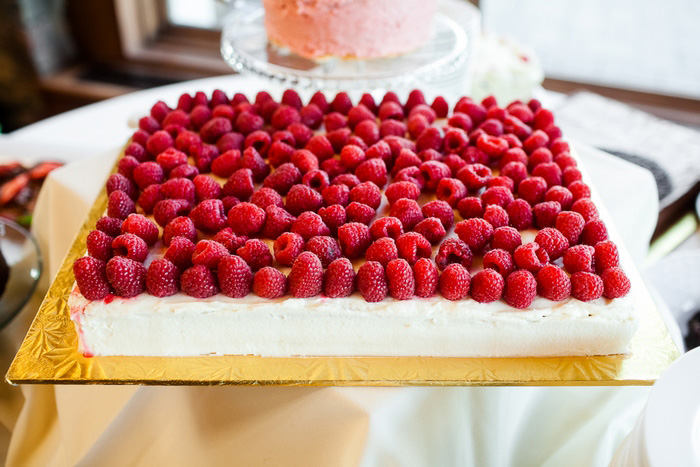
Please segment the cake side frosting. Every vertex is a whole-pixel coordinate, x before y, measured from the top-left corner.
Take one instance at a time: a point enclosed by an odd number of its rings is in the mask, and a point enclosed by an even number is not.
[[[436,7],[436,0],[264,0],[266,29],[269,37],[274,43],[287,47],[297,54],[312,58],[329,56],[363,58],[385,57],[408,52],[417,48],[428,39],[432,28],[432,20]]]

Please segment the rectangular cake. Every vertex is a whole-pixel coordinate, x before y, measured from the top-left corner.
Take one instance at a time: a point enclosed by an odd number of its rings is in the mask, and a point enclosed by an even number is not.
[[[499,106],[492,97],[479,103],[462,97],[452,111],[440,96],[429,106],[420,90],[412,92],[404,104],[391,92],[378,103],[367,93],[355,106],[346,93],[338,93],[330,103],[319,92],[305,105],[291,89],[278,102],[263,91],[251,102],[242,94],[182,95],[174,109],[159,101],[140,122],[106,187],[109,196],[108,209],[87,238],[87,254],[73,264],[76,284],[68,301],[83,355],[151,356],[246,355],[277,356],[402,356],[471,357],[607,355],[625,353],[638,324],[630,284],[579,168],[551,114],[536,101]]]

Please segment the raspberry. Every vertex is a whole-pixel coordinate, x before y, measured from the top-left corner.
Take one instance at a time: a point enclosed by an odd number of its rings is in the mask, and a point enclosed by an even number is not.
[[[358,104],[358,105],[361,104],[365,106],[368,110],[374,114],[378,111],[378,107],[374,99],[371,94],[367,93],[364,93],[361,98]]]
[[[476,218],[470,218],[457,223],[455,227],[455,232],[461,240],[465,242],[473,252],[479,252],[486,246],[491,239],[494,231],[493,226],[484,219]]]
[[[495,229],[493,235],[491,242],[491,247],[494,249],[502,249],[512,254],[518,246],[519,247],[522,243],[522,238],[518,230],[512,227],[503,226]]]
[[[303,252],[295,259],[288,277],[289,283],[289,290],[292,296],[299,298],[305,298],[317,295],[321,292],[323,284],[323,269],[321,261],[317,256],[310,252]]]
[[[306,251],[309,251],[313,253],[321,260],[323,267],[328,267],[330,263],[342,256],[340,248],[337,241],[333,238],[328,236],[316,236],[309,239],[306,245]]]
[[[118,173],[122,175],[128,179],[133,179],[133,171],[135,167],[139,165],[140,161],[135,158],[128,155],[126,155],[120,159],[117,166],[118,170]]]
[[[335,177],[332,181],[332,185],[343,185],[347,186],[350,190],[360,184],[359,179],[353,174],[348,173],[344,173]]]
[[[504,188],[508,190],[511,194],[511,198],[514,191],[515,184],[511,178],[503,176],[495,176],[490,178],[487,184],[487,189],[495,187]]]
[[[355,272],[350,261],[346,258],[340,258],[333,261],[328,267],[325,273],[323,284],[323,290],[326,295],[331,298],[340,298],[350,296],[354,290],[355,276]]]
[[[492,159],[500,158],[509,148],[509,146],[506,140],[500,137],[491,135],[484,133],[479,136],[476,142],[476,147],[488,155]]]
[[[432,249],[429,241],[421,235],[415,232],[408,232],[399,236],[396,240],[396,244],[399,257],[407,260],[410,264],[414,264],[419,258],[429,258],[432,254]]]
[[[229,255],[227,248],[223,245],[217,242],[210,240],[201,240],[195,245],[195,249],[192,255],[192,263],[196,265],[201,264],[211,269],[216,269],[220,260]]]
[[[556,163],[553,162],[549,163],[542,163],[536,166],[532,171],[531,175],[534,177],[541,177],[546,181],[548,188],[556,185],[561,185],[562,181],[562,173],[560,167]]]
[[[154,156],[160,153],[173,146],[174,142],[173,138],[167,131],[159,130],[152,134],[148,139],[145,146],[148,153]]]
[[[331,143],[325,135],[314,135],[307,143],[304,148],[312,153],[317,157],[318,161],[322,161],[331,158],[335,153]]]
[[[558,230],[553,228],[548,227],[539,231],[536,236],[534,241],[544,249],[548,253],[550,260],[554,261],[562,256],[569,246],[569,243],[565,236]]]
[[[354,136],[350,136],[347,140],[347,144],[350,145],[355,145],[359,147],[364,151],[366,152],[369,148],[369,146],[360,138],[356,135],[352,135]]]
[[[233,232],[239,235],[245,235],[249,236],[257,233],[261,231],[266,219],[266,212],[259,207],[251,203],[243,202],[229,209],[227,222],[228,226],[232,228]]]
[[[299,184],[292,186],[287,195],[285,206],[290,213],[297,216],[303,212],[310,211],[316,212],[323,204],[323,199],[320,193],[305,185]]]
[[[347,115],[349,111],[352,107],[352,102],[347,92],[339,92],[334,98],[330,104],[330,107],[332,111]]]
[[[467,189],[463,183],[459,180],[454,178],[444,178],[439,181],[436,190],[436,195],[438,199],[447,202],[452,207],[456,207],[460,200],[467,196]]]
[[[272,299],[280,298],[285,295],[287,287],[287,279],[284,274],[272,267],[264,267],[255,274],[253,281],[253,290],[255,294],[263,298]]]
[[[195,190],[195,197],[198,202],[209,199],[215,199],[220,198],[222,191],[221,186],[215,180],[208,176],[204,175],[197,175],[193,177],[193,182]]]
[[[402,234],[404,233],[402,225],[398,218],[387,216],[385,217],[381,217],[373,222],[370,227],[370,232],[373,239],[377,239],[385,237],[389,237],[395,240]]]
[[[236,254],[245,260],[245,261],[250,267],[252,271],[256,271],[262,267],[271,266],[273,261],[273,258],[269,248],[264,242],[258,239],[248,239],[243,246],[236,250]]]
[[[361,182],[372,182],[379,187],[383,187],[387,182],[387,171],[386,166],[383,160],[374,158],[375,159],[370,159],[363,162],[356,168],[355,173]]]
[[[138,189],[134,183],[126,177],[118,173],[116,174],[112,174],[108,179],[106,183],[106,190],[108,195],[117,190],[120,190],[126,193],[132,200],[136,200],[139,194]]]
[[[598,243],[608,239],[608,234],[607,229],[603,221],[599,219],[596,219],[589,221],[585,224],[580,238],[580,242],[587,245],[594,246]]]
[[[429,190],[435,190],[440,180],[451,176],[451,169],[445,164],[438,161],[429,161],[421,163],[420,167],[420,172],[425,180],[425,187]]]
[[[301,181],[302,175],[298,168],[291,163],[284,163],[278,167],[275,171],[264,180],[263,187],[267,187],[273,189],[282,195],[286,195],[293,186]]]
[[[136,142],[131,142],[126,148],[124,152],[124,158],[129,157],[128,162],[122,163],[120,160],[119,168],[119,172],[130,178],[133,171],[133,166],[137,165],[141,162],[147,161],[149,157],[144,146]]]
[[[186,165],[181,165],[174,168],[170,173],[169,177],[170,179],[179,178],[187,178],[193,180],[198,174],[199,176],[199,171],[197,167],[190,165],[184,164]]]
[[[536,295],[537,291],[537,282],[534,276],[530,271],[524,270],[519,270],[512,273],[506,278],[505,291],[504,297],[507,304],[515,308],[522,309],[529,307]]]
[[[447,102],[443,96],[436,97],[430,107],[435,111],[438,118],[446,118],[449,111],[449,106]]]
[[[305,149],[300,149],[293,152],[290,157],[290,161],[293,165],[299,169],[302,174],[304,174],[310,171],[318,170],[319,165],[319,161],[315,155],[309,151]]]
[[[505,281],[502,275],[493,269],[485,269],[476,273],[471,280],[471,295],[474,300],[480,303],[491,303],[501,298],[505,285]]]
[[[122,219],[109,217],[101,217],[96,223],[96,229],[105,233],[109,236],[114,237],[122,233],[121,231],[121,227],[123,223]]]
[[[324,114],[329,111],[330,106],[327,101],[325,95],[321,91],[317,91],[310,99],[309,104],[313,104],[317,106]]]
[[[108,261],[112,256],[112,243],[114,239],[113,237],[100,230],[93,230],[88,235],[86,240],[87,252],[92,257],[104,261]]]
[[[449,264],[458,263],[467,268],[471,267],[473,256],[471,251],[467,245],[461,240],[454,238],[447,238],[440,246],[435,259],[437,266],[440,270],[444,270]]]
[[[514,262],[517,268],[527,270],[533,273],[537,273],[544,266],[549,263],[549,256],[546,250],[536,243],[531,242],[522,245],[516,248],[513,254]]]
[[[395,182],[389,185],[385,191],[385,194],[390,204],[394,203],[398,200],[402,198],[417,200],[420,195],[420,189],[413,183],[405,181]]]
[[[568,241],[570,245],[574,245],[578,243],[579,238],[583,230],[585,222],[582,216],[578,213],[571,211],[563,211],[558,214],[556,220],[555,225],[556,229],[560,231]]]
[[[374,209],[364,204],[356,202],[351,202],[345,210],[347,218],[347,222],[357,222],[369,225],[376,213]]]
[[[346,223],[338,229],[338,240],[343,253],[347,258],[352,259],[362,256],[371,243],[371,237],[369,228],[365,225],[360,223]]]
[[[237,132],[247,135],[253,132],[261,129],[264,125],[264,119],[260,116],[252,112],[248,111],[244,111],[239,114],[236,119],[234,126]]]
[[[283,130],[293,123],[301,122],[301,117],[299,111],[295,108],[287,105],[281,104],[273,113],[271,119],[271,123],[273,127],[279,130]]]
[[[563,153],[555,157],[554,161],[559,165],[562,170],[562,184],[566,186],[575,181],[579,181],[583,178],[581,173],[577,166],[576,160],[568,153]]]
[[[552,264],[548,264],[539,271],[536,276],[538,294],[544,298],[554,301],[560,301],[568,298],[571,294],[571,281],[565,272],[560,268]]]
[[[610,268],[619,267],[619,255],[617,247],[612,241],[607,240],[596,243],[594,247],[595,272],[601,273]]]
[[[294,137],[297,148],[302,148],[306,146],[313,136],[314,132],[307,126],[302,123],[294,123],[288,126],[287,129]]]
[[[306,185],[319,192],[330,185],[329,178],[328,174],[322,170],[310,170],[304,174],[302,180],[302,184]]]
[[[396,201],[391,207],[390,212],[390,216],[399,219],[405,231],[410,231],[424,218],[420,207],[416,201],[411,199],[403,198]]]
[[[470,276],[468,270],[461,265],[456,263],[454,263],[447,266],[445,270],[440,274],[439,281],[439,289],[444,298],[454,301],[464,299],[469,294],[470,280]]]
[[[484,209],[483,204],[481,199],[476,197],[468,197],[461,199],[457,206],[460,215],[463,219],[478,218],[482,217],[484,213]]]
[[[111,245],[112,249],[112,256],[123,256],[138,262],[144,262],[148,254],[148,247],[145,241],[141,238],[133,234],[127,233],[118,236],[113,240]]]
[[[374,182],[368,181],[359,184],[350,189],[349,198],[351,202],[357,202],[368,205],[374,209],[378,209],[381,203],[382,194],[378,186]]]
[[[199,130],[201,128],[211,119],[211,111],[206,103],[194,106],[190,113],[190,120],[192,128]],[[211,131],[213,132],[213,128]]]
[[[516,147],[510,149],[506,151],[499,161],[499,168],[501,169],[501,173],[503,174],[503,170],[509,163],[514,162],[520,163],[525,169],[527,172],[528,155],[520,148]]]
[[[392,150],[388,143],[385,141],[378,141],[377,143],[373,144],[369,147],[365,153],[367,159],[378,158],[384,160],[385,164],[390,165],[393,159]]]
[[[218,271],[217,271],[222,293],[227,296],[234,298],[240,298],[244,297],[250,292],[253,281],[253,274],[250,268],[244,259],[238,256],[231,255],[225,257],[219,262]]]
[[[390,119],[389,120],[385,120],[380,123],[379,131],[382,138],[389,136],[399,137],[403,138],[406,134],[407,129],[407,125],[402,121]]]
[[[330,229],[331,234],[335,235],[338,228],[347,222],[347,217],[345,209],[342,205],[336,204],[321,208],[320,208],[318,213],[326,226]]]
[[[443,161],[450,169],[453,177],[455,177],[458,172],[467,165],[467,162],[458,155],[456,154],[452,154],[445,157]]]
[[[481,129],[488,135],[496,137],[503,135],[504,131],[503,124],[501,120],[497,117],[505,118],[505,112],[501,109],[496,108],[489,111],[488,118],[483,122],[479,125],[479,129]]]
[[[569,248],[563,255],[563,264],[566,270],[571,274],[581,271],[586,272],[593,272],[594,256],[594,248],[587,245],[576,245]]]
[[[590,301],[601,297],[604,290],[604,283],[600,276],[589,272],[580,271],[573,274],[570,279],[571,283],[571,295],[575,298],[582,301]]]
[[[510,225],[519,230],[524,230],[530,227],[533,221],[533,214],[530,205],[523,199],[516,199],[507,206],[506,211],[509,217]]]
[[[295,150],[292,146],[281,141],[274,141],[271,145],[268,151],[268,159],[270,163],[273,167],[278,167],[281,165],[290,161],[291,157]]]
[[[389,292],[392,297],[397,300],[406,300],[412,298],[414,294],[416,285],[413,270],[407,261],[403,259],[393,259],[386,266],[386,274]]]
[[[330,143],[333,150],[333,152],[341,153],[342,148],[349,144],[349,140],[353,132],[348,127],[343,127],[326,133],[326,137]],[[363,144],[359,145],[351,144],[357,146],[364,151],[363,146],[364,146],[364,142],[361,143]],[[329,158],[325,160],[331,160]]]
[[[346,173],[347,170],[340,160],[331,158],[324,161],[320,165],[321,170],[325,171],[328,175],[329,179],[333,179],[338,176]]]
[[[510,104],[507,109],[510,114],[518,118],[525,123],[529,124],[533,122],[534,118],[534,114],[532,110],[527,106],[523,104]]]
[[[351,108],[348,113],[347,116],[348,125],[353,129],[362,121],[374,121],[375,116],[367,107],[362,104],[358,104],[357,106]]]
[[[381,301],[387,296],[388,290],[387,280],[384,268],[380,263],[373,261],[367,261],[359,269],[357,275],[357,287],[366,302],[377,302]]]
[[[390,119],[399,120],[404,120],[404,111],[402,107],[399,103],[391,101],[387,101],[382,103],[379,107],[378,112],[378,116],[381,121]]]
[[[439,273],[434,263],[429,258],[420,258],[413,266],[413,274],[415,278],[415,295],[422,298],[428,298],[434,296],[437,290]]]
[[[484,269],[493,269],[495,270],[504,277],[507,277],[515,268],[512,257],[510,253],[501,249],[492,249],[485,254],[483,258],[483,265]]]
[[[232,174],[222,188],[222,194],[226,196],[234,196],[240,199],[246,200],[254,193],[254,187],[253,174],[251,170],[247,168],[241,168]]]
[[[243,236],[238,236],[234,234],[231,228],[227,227],[217,232],[212,240],[221,244],[231,253],[234,254],[238,248],[242,247],[249,237]]]
[[[307,241],[312,237],[329,235],[330,231],[319,215],[313,212],[302,212],[292,226],[291,231],[300,235]]]
[[[621,269],[617,267],[610,267],[612,268],[605,269],[601,275],[604,287],[603,291],[603,295],[605,298],[612,299],[619,298],[627,295],[631,287],[631,284],[629,279]]]
[[[188,295],[197,298],[208,298],[218,293],[219,289],[216,278],[212,272],[205,265],[195,265],[182,273],[180,282],[182,290]]]
[[[284,207],[284,202],[280,194],[276,191],[267,187],[263,187],[254,192],[250,199],[250,203],[254,204],[264,210],[269,206],[276,206],[282,208]]]
[[[392,174],[395,176],[403,169],[407,167],[415,167],[419,166],[422,162],[419,156],[412,151],[408,149],[402,149],[399,154],[394,163],[392,170]]]
[[[290,267],[298,255],[304,250],[305,244],[304,239],[298,234],[290,232],[285,232],[276,239],[273,246],[275,258],[279,264]]]
[[[164,297],[173,295],[179,291],[180,270],[170,261],[164,258],[160,258],[155,260],[149,265],[146,276],[146,288],[149,294],[158,297]]]
[[[175,148],[187,154],[192,155],[193,148],[198,148],[202,146],[202,141],[200,137],[197,133],[190,131],[185,130],[179,133],[174,142]]]
[[[273,144],[276,142],[280,142],[285,144],[289,147],[293,148],[296,144],[296,141],[292,133],[286,130],[279,130],[272,133],[272,140]],[[268,149],[268,158],[270,158],[270,154]]]
[[[187,156],[185,153],[174,148],[170,148],[165,151],[157,155],[156,162],[160,165],[163,170],[165,174],[169,174],[175,168],[181,165],[187,164]]]
[[[393,179],[394,182],[404,181],[408,181],[415,184],[422,190],[424,186],[425,182],[423,177],[418,167],[407,167],[397,172]]]
[[[529,170],[533,170],[537,165],[544,163],[549,163],[553,162],[553,156],[550,150],[544,147],[537,149],[531,153],[527,164]]]
[[[167,199],[179,199],[186,200],[190,205],[194,204],[195,198],[195,188],[193,183],[191,180],[184,178],[174,179],[168,180],[160,186],[160,193]]]
[[[524,164],[520,162],[513,161],[508,163],[502,167],[501,171],[501,175],[508,178],[513,181],[513,187],[517,188],[521,182],[527,178],[527,170]]]
[[[109,195],[108,204],[107,215],[113,218],[124,219],[128,217],[128,215],[135,212],[135,205],[132,199],[124,191],[116,190]]]
[[[163,257],[167,259],[177,266],[181,271],[192,265],[191,258],[195,248],[195,244],[190,240],[184,237],[174,237],[171,241]]]
[[[430,126],[430,123],[426,117],[422,115],[412,115],[408,120],[407,129],[409,134],[411,138],[416,139],[422,134],[424,130]]]
[[[138,295],[145,290],[146,271],[142,263],[122,256],[115,256],[108,261],[105,270],[107,279],[117,295],[121,297],[128,298]]]
[[[518,196],[532,205],[538,204],[543,201],[545,193],[547,189],[547,183],[545,179],[541,177],[530,177],[521,182],[518,187]]]
[[[310,104],[301,108],[300,113],[302,123],[310,128],[314,129],[318,129],[322,123],[323,115],[323,111],[316,105],[310,102]]]
[[[457,174],[457,178],[466,186],[468,190],[473,192],[485,187],[492,174],[491,169],[481,164],[469,164],[461,169]]]
[[[494,204],[486,206],[483,217],[486,221],[492,225],[494,229],[499,227],[508,226],[509,222],[509,218],[506,210],[499,206]]]
[[[536,204],[532,209],[535,226],[541,229],[547,227],[552,227],[555,225],[557,217],[561,211],[561,207],[557,201],[549,201]]]
[[[444,143],[444,149],[446,154],[460,154],[466,149],[469,144],[469,138],[465,131],[459,128],[450,128],[445,132]]]
[[[590,198],[591,194],[591,190],[586,184],[581,181],[572,181],[567,187],[571,193],[573,201],[586,198]]]
[[[173,219],[166,225],[163,231],[163,242],[166,246],[170,245],[172,239],[179,236],[184,237],[194,242],[197,238],[197,233],[195,225],[192,219],[184,216],[180,216]]]
[[[216,175],[223,178],[228,178],[237,170],[241,167],[241,151],[233,149],[225,152],[215,159],[213,161],[211,165],[211,171]]]
[[[195,165],[200,172],[205,173],[210,171],[212,161],[219,156],[218,148],[215,145],[206,144],[199,147],[191,148],[191,155],[194,159]]]
[[[90,256],[85,256],[76,260],[73,265],[73,272],[80,292],[87,300],[99,300],[107,296],[111,291],[110,285],[106,273],[106,262]]]
[[[390,261],[398,258],[398,251],[394,240],[389,237],[381,237],[374,242],[366,251],[365,257],[367,261],[375,261],[380,263],[385,267]]]
[[[252,171],[252,175],[255,182],[262,182],[270,173],[270,166],[265,161],[259,152],[254,147],[249,147],[245,149],[241,158],[241,167],[250,169]]]
[[[546,146],[549,141],[549,137],[544,131],[540,130],[535,130],[529,137],[523,141],[523,146],[526,152],[531,153],[537,148]]]
[[[591,200],[587,198],[583,198],[578,200],[574,202],[571,208],[572,211],[577,212],[582,215],[586,222],[597,219],[599,214],[595,205]]]
[[[446,235],[446,231],[439,218],[431,217],[421,221],[414,227],[414,231],[424,236],[432,244],[436,244]]]
[[[227,217],[225,211],[223,201],[216,199],[209,199],[201,202],[190,212],[189,216],[193,221],[196,228],[204,232],[210,233],[214,233],[222,229],[227,224]]]
[[[283,232],[290,230],[296,218],[290,214],[285,209],[275,206],[268,206],[265,211],[266,217],[261,236],[270,239],[275,239],[280,236]]]

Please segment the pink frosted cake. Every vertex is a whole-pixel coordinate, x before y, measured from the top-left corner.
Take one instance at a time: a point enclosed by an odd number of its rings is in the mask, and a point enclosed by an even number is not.
[[[330,56],[348,58],[375,58],[392,56],[412,51],[422,45],[431,36],[432,20],[436,7],[436,0],[263,0],[265,11],[265,24],[269,39],[274,43],[288,48],[296,54],[310,58],[318,58]]]

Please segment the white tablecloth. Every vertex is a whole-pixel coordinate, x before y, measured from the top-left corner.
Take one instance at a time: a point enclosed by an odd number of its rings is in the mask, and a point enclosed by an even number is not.
[[[186,464],[386,465],[607,465],[620,442],[631,430],[648,396],[649,387],[585,388],[347,388],[193,387],[24,386],[16,389],[4,383],[0,396],[0,445],[8,451],[7,465],[123,465]],[[43,158],[49,156],[77,162],[57,171],[49,179],[36,211],[34,228],[49,266],[44,285],[53,275],[112,164],[116,148],[122,145],[132,131],[124,122],[146,112],[157,98],[173,104],[180,92],[219,88],[250,93],[267,85],[235,76],[179,84],[129,95],[67,113],[0,138],[0,156]],[[640,265],[656,222],[657,205],[654,181],[648,171],[579,145],[579,152],[635,261]],[[7,365],[37,307],[36,301],[12,325],[2,331],[3,361]],[[634,209],[624,200],[635,199]]]

